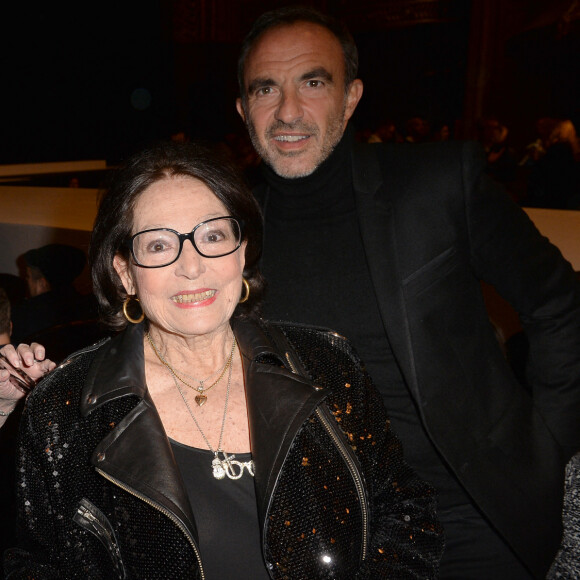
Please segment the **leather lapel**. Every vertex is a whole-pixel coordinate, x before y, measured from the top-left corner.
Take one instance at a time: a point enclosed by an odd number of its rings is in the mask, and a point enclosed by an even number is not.
[[[255,466],[255,482],[258,501],[258,510],[262,523],[265,517],[269,501],[287,453],[301,426],[314,411],[326,395],[325,391],[318,388],[310,379],[292,372],[287,363],[285,353],[278,349],[264,332],[252,323],[237,323],[234,328],[242,355],[250,428],[251,451]]]
[[[405,185],[396,183],[397,169],[394,162],[384,162],[382,169],[373,146],[356,144],[353,149],[352,167],[356,204],[361,234],[377,301],[385,329],[395,356],[409,385],[413,390],[416,384],[405,299],[402,291],[399,257],[402,250],[397,246],[396,226],[391,193]],[[386,182],[385,175],[389,176]]]
[[[141,400],[96,447],[91,460],[93,465],[121,486],[143,499],[150,500],[172,513],[189,531],[195,539],[197,533],[191,508],[179,471],[174,461],[170,445],[160,418],[150,398],[145,380],[143,341],[144,325],[132,325],[101,348],[90,369],[81,400],[81,412],[85,417],[97,408],[118,398],[131,395],[138,396]]]
[[[130,328],[104,345],[90,369],[83,395],[83,414],[87,415],[99,406],[123,396],[136,395],[142,399],[136,406],[94,450],[92,464],[120,485],[168,510],[196,536],[196,529],[190,504],[160,418],[148,394],[145,383],[143,356],[143,328],[139,325]],[[259,516],[264,520],[271,495],[288,451],[301,426],[327,394],[302,375],[293,373],[287,362],[285,353],[274,345],[270,338],[254,321],[238,322],[233,325],[242,357],[250,427],[250,438],[252,454],[255,465],[255,479]]]
[[[89,370],[83,389],[81,397],[81,415],[86,416],[93,410],[103,404],[120,397],[128,395],[135,395],[143,399],[147,390],[145,377],[143,341],[144,324],[132,325],[109,341],[100,348]]]
[[[189,532],[193,538],[197,540],[197,530],[188,497],[178,468],[175,463],[170,445],[159,416],[148,395],[138,404],[96,448],[91,459],[92,464],[116,484],[148,502],[152,501],[160,511],[169,511]]]

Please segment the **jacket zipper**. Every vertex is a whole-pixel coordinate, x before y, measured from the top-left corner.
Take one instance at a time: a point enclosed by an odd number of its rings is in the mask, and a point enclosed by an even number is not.
[[[205,575],[199,550],[194,539],[184,525],[168,510],[161,505],[151,500],[142,494],[130,488],[118,480],[110,476],[99,468],[95,468],[98,473],[113,484],[141,500],[160,512],[171,520],[181,531],[186,537],[193,549],[197,559],[201,575],[201,579],[205,580]]]
[[[327,432],[331,437],[346,463],[348,467],[356,487],[360,503],[363,522],[363,538],[362,561],[366,560],[368,545],[368,508],[362,478],[351,455],[351,451],[340,437],[336,433],[331,422],[319,406],[315,412]],[[293,362],[289,352],[285,352],[285,357],[293,373],[301,375]]]
[[[361,508],[363,524],[363,538],[362,561],[366,560],[368,545],[368,510],[362,478],[350,454],[351,452],[342,439],[335,432],[332,424],[321,408],[317,408],[315,412],[326,430],[333,440],[340,453],[341,453],[348,467],[355,484],[359,498]]]
[[[126,572],[120,552],[114,533],[106,517],[87,499],[83,498],[77,507],[77,511],[73,519],[77,524],[97,537],[109,552],[115,568],[118,572],[121,579],[126,578]]]

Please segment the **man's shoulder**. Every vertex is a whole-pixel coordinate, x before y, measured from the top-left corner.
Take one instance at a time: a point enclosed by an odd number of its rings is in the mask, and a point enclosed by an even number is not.
[[[453,141],[421,144],[360,144],[353,150],[352,165],[352,173],[356,191],[375,194],[379,188],[388,191],[391,200],[400,199],[411,204],[416,197],[438,199],[442,196],[454,195],[468,184],[475,183],[484,173],[486,169],[485,155],[479,143],[467,141]]]
[[[472,159],[479,160],[485,159],[483,147],[477,141],[459,140],[442,142],[431,142],[418,144],[408,143],[355,143],[352,148],[356,160],[365,157],[374,157],[381,161],[393,163],[418,164],[424,165],[439,164],[443,162],[456,163],[460,160],[468,160]]]

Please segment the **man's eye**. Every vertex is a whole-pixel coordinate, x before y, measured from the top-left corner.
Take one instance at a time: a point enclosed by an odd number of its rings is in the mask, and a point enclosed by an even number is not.
[[[258,96],[262,96],[272,94],[272,88],[270,87],[262,87],[256,91],[256,95]]]
[[[323,82],[320,80],[319,80],[312,79],[307,81],[307,86],[311,88],[316,88],[321,87],[323,86]]]

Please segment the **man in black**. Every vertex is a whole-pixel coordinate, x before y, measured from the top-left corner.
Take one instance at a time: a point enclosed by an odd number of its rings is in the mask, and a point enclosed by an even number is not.
[[[257,20],[243,44],[238,70],[241,93],[236,106],[263,161],[263,183],[255,189],[264,209],[265,227],[263,271],[269,284],[265,313],[268,318],[299,321],[332,328],[352,339],[383,396],[410,465],[440,489],[440,518],[446,528],[447,546],[441,569],[441,578],[513,580],[544,577],[559,544],[564,465],[573,450],[580,446],[580,289],[569,264],[538,232],[522,211],[485,176],[485,160],[476,146],[462,143],[414,145],[359,145],[348,122],[362,96],[363,84],[357,77],[357,50],[349,34],[331,20],[310,10],[287,8],[265,14]],[[531,345],[528,373],[533,397],[515,380],[499,348],[483,302],[480,279],[493,284],[519,311]]]

